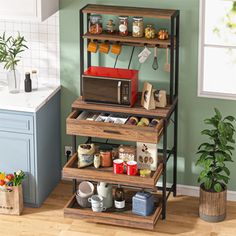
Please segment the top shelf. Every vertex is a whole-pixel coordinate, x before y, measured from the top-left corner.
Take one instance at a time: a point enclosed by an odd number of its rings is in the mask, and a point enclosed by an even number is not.
[[[124,6],[117,6],[99,5],[89,4],[83,8],[82,11],[84,13],[89,13],[117,15],[140,16],[150,18],[170,19],[175,16],[178,15],[178,10],[164,9],[145,8],[141,8]]]
[[[168,103],[167,107],[163,108],[159,108],[152,110],[147,110],[141,106],[141,94],[140,92],[138,102],[133,107],[129,107],[113,106],[105,104],[96,104],[84,102],[80,96],[77,100],[73,101],[72,108],[75,109],[83,110],[98,111],[103,112],[120,113],[149,117],[155,118],[153,117],[164,118],[169,117],[175,107],[177,102],[177,98],[175,98],[172,105]]]

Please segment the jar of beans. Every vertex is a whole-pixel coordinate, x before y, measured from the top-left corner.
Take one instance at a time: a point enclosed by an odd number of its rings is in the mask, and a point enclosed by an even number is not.
[[[127,36],[128,34],[128,16],[120,16],[119,19],[119,35],[122,36]]]
[[[133,20],[133,25],[132,36],[135,37],[143,37],[144,31],[144,24],[143,17],[134,17]]]
[[[100,15],[91,15],[90,17],[89,32],[92,34],[101,34],[103,30],[102,27],[102,16]]]

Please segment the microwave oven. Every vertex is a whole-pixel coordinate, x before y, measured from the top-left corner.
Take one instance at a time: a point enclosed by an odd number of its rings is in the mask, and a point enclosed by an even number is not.
[[[82,97],[84,101],[92,103],[105,104],[124,106],[132,107],[136,102],[138,98],[138,71],[136,70],[103,67],[95,66],[91,66],[82,76],[82,90],[83,94]]]

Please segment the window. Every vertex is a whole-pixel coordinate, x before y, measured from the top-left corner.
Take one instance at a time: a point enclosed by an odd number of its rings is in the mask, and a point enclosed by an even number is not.
[[[236,99],[236,1],[228,0],[200,0],[200,26],[199,49],[199,58],[198,91],[198,96],[208,97],[230,99]]]

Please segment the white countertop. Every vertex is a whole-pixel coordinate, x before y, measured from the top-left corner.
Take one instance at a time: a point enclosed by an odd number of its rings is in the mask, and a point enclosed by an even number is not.
[[[15,111],[28,112],[37,112],[43,105],[47,103],[48,100],[60,90],[60,85],[56,86],[52,86],[48,87],[44,86],[39,87],[39,89],[30,93],[25,93],[24,91],[20,91],[20,93],[16,94],[12,94],[8,92],[8,88],[7,87],[3,88],[0,89],[0,109]]]

